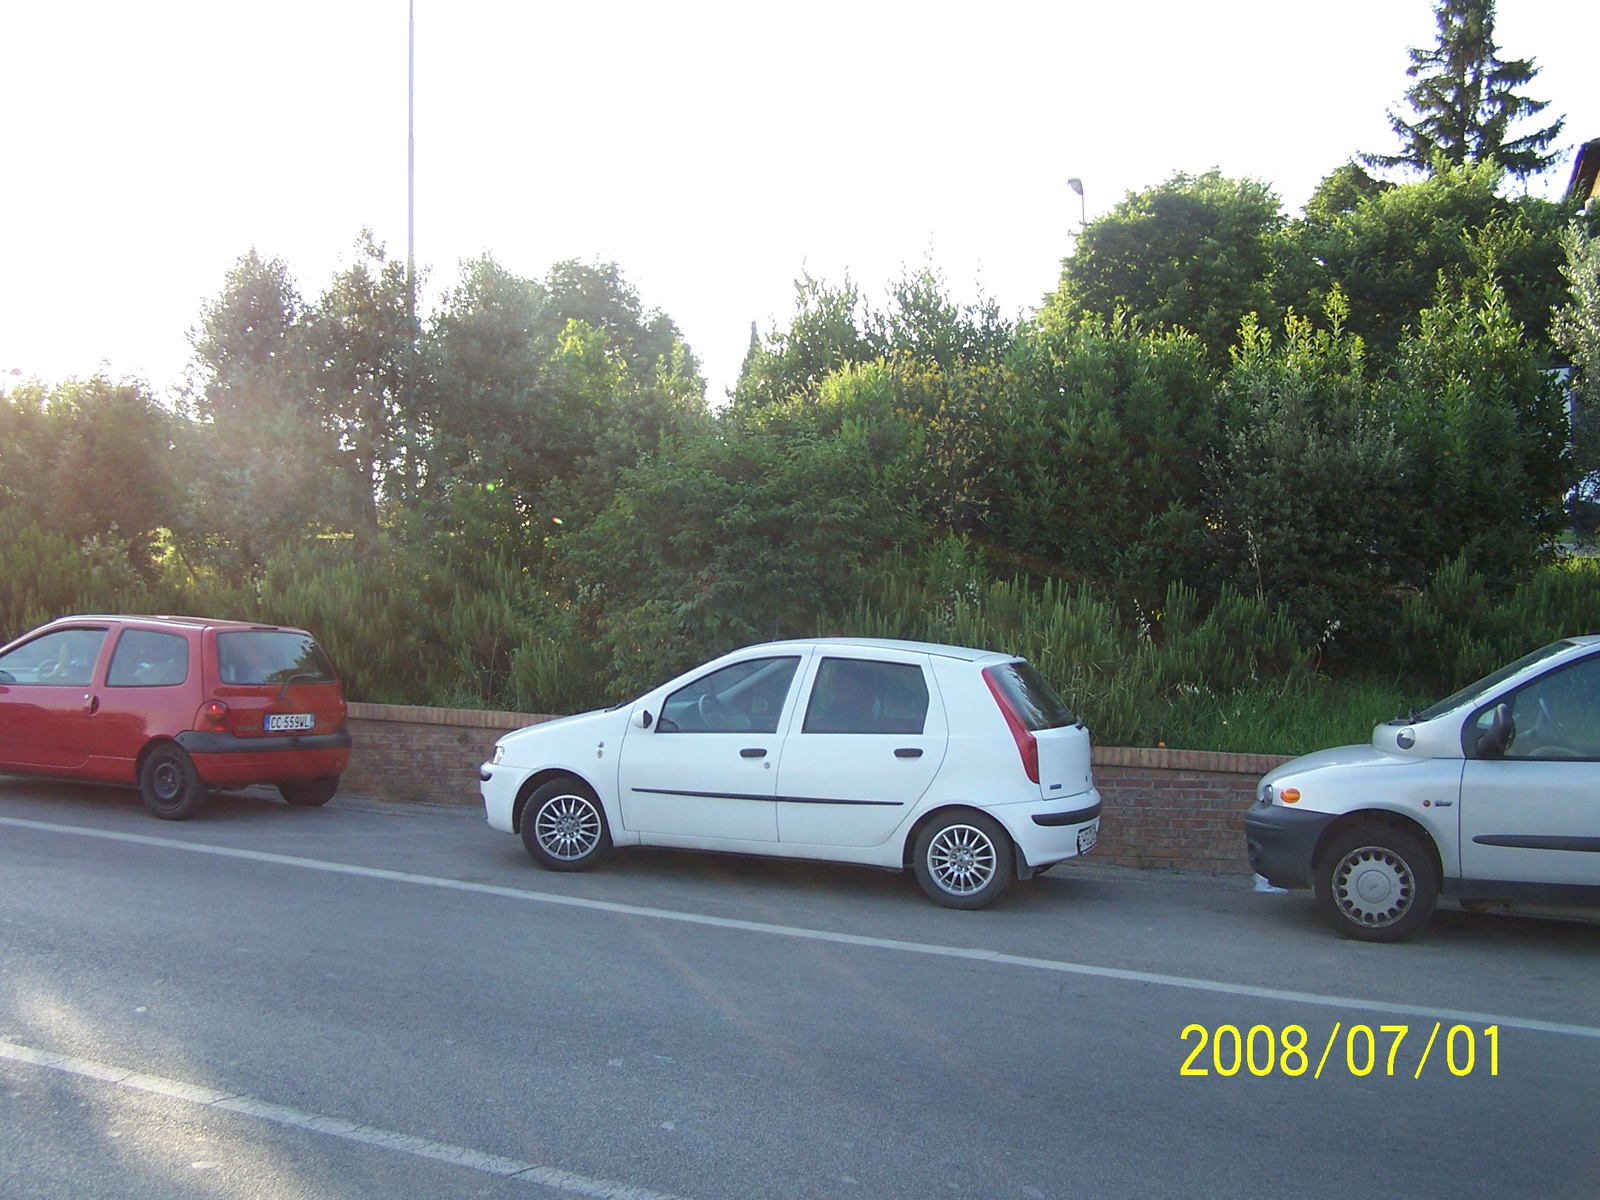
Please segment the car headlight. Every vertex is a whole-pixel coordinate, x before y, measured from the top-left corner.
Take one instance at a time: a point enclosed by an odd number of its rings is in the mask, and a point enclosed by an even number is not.
[[[503,762],[505,755],[505,749],[504,745],[500,743],[496,743],[492,754],[491,765],[497,765]]]
[[[1264,807],[1272,805],[1274,793],[1272,785],[1262,784],[1258,791],[1257,804]]]

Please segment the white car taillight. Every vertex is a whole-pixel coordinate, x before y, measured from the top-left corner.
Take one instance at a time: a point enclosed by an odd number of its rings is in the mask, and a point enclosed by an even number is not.
[[[1040,782],[1039,753],[1037,739],[1027,727],[991,673],[991,669],[985,669],[982,673],[985,681],[1004,717],[1017,746],[1025,772],[1030,780],[1036,784]]]

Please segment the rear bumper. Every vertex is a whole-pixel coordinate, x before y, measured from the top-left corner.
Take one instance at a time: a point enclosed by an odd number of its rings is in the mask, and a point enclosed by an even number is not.
[[[175,740],[189,753],[202,779],[212,785],[232,785],[341,775],[348,764],[351,751],[351,738],[347,729],[332,734],[239,738],[228,732],[188,731],[178,734]]]
[[[1102,807],[1101,796],[1095,788],[1072,796],[1002,805],[987,806],[985,810],[1002,822],[1032,870],[1079,855],[1079,833],[1089,828],[1097,831]]]

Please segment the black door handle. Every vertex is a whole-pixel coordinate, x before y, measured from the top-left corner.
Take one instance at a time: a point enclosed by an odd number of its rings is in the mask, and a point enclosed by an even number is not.
[[[923,753],[922,748],[898,748],[894,751],[895,757],[906,759],[912,759],[921,757]]]
[[[762,758],[766,756],[767,752],[766,748],[745,748],[740,751],[741,757],[749,759]]]

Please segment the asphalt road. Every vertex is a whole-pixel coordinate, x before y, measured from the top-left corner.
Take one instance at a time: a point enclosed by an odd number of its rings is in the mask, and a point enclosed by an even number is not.
[[[862,869],[661,852],[623,852],[588,876],[545,874],[477,812],[336,800],[326,809],[296,810],[257,794],[218,797],[191,823],[158,823],[121,790],[0,778],[0,1197],[602,1197],[623,1200],[771,1197],[1592,1197],[1600,1194],[1600,927],[1444,912],[1409,945],[1345,943],[1324,928],[1308,895],[1255,895],[1244,881],[1067,864],[980,913],[949,912],[927,903],[910,879]],[[1280,1031],[1306,1029],[1304,1074],[1219,1074],[1209,1033],[1223,1025]],[[1474,1031],[1472,1070],[1453,1075],[1447,1041],[1458,1023]],[[1179,1075],[1198,1037],[1187,1026],[1205,1027],[1204,1076]],[[1410,1026],[1387,1074],[1391,1024]],[[1374,1030],[1374,1067],[1364,1077],[1365,1042],[1356,1025]],[[1466,1067],[1466,1035],[1456,1034],[1454,1065]],[[1233,1041],[1223,1034],[1220,1066],[1233,1066]]]

